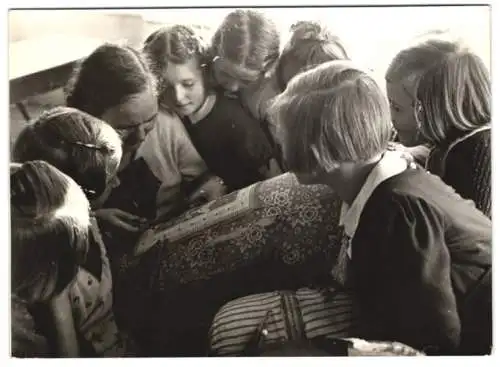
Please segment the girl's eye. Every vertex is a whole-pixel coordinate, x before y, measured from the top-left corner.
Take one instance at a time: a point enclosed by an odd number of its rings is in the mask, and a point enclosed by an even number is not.
[[[191,88],[195,85],[194,84],[193,82],[187,82],[183,83],[183,86],[187,88]]]

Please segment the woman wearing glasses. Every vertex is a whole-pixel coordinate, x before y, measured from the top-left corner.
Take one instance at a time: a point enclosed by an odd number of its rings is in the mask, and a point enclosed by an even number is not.
[[[109,123],[118,133],[122,140],[123,155],[117,176],[121,184],[112,190],[110,196],[95,211],[106,243],[117,242],[121,248],[124,242],[135,241],[134,233],[138,233],[142,223],[156,215],[156,194],[160,186],[160,181],[154,174],[143,159],[138,158],[137,151],[157,122],[158,108],[155,80],[142,55],[130,47],[108,44],[104,44],[91,53],[76,69],[66,88],[66,102],[69,107],[73,107]]]

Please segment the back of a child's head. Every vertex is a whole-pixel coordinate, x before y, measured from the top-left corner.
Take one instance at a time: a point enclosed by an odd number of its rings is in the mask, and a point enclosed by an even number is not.
[[[106,123],[86,113],[73,108],[65,107],[56,107],[44,113],[31,123],[25,126],[19,135],[13,147],[13,160],[17,162],[24,162],[34,160],[44,160],[68,175],[80,185],[90,199],[95,199],[104,191],[109,178],[116,173],[121,159],[122,151],[120,138],[114,129]]]
[[[21,164],[12,164],[10,170],[11,230],[12,278],[12,292],[29,302],[46,301],[64,289],[74,278],[78,266],[84,262],[88,250],[90,222],[89,211],[89,204],[79,186],[70,178],[46,162],[40,161],[31,161]]]
[[[372,77],[348,60],[338,60],[324,63],[298,75],[290,81],[286,90],[275,99],[271,108],[271,117],[278,120],[283,143],[285,160],[292,171],[301,172],[311,172],[319,168],[327,172],[339,163],[348,162],[361,162],[371,159],[386,149],[391,136],[392,127],[388,103],[383,92]]]
[[[211,46],[211,53],[212,57],[218,57],[230,63],[252,70],[263,72],[267,71],[275,62],[278,59],[280,51],[280,35],[276,25],[273,21],[262,13],[254,10],[235,10],[227,15],[213,35]]]
[[[431,144],[438,144],[454,138],[464,133],[490,123],[491,119],[491,83],[488,68],[480,57],[465,46],[450,54],[423,74],[418,85],[417,94],[418,106],[421,110],[419,115],[420,131],[424,139]]]
[[[319,22],[309,21],[300,21],[291,27],[291,35],[280,56],[276,69],[276,73],[278,81],[282,90],[286,89],[286,85],[290,79],[301,71],[328,61],[349,59],[346,49],[341,40],[327,28]]]
[[[410,46],[398,52],[391,62],[386,72],[385,78],[387,82],[394,83],[402,83],[406,85],[410,88],[412,93],[417,84],[420,77],[429,69],[434,65],[444,59],[448,54],[456,52],[461,46],[461,40],[448,31],[443,31],[438,30],[428,32],[415,38]]]
[[[99,47],[86,58],[81,63],[75,70],[66,88],[66,104],[70,107],[74,107],[100,118],[108,109],[119,105],[133,96],[151,88],[155,91],[155,79],[143,55],[131,47],[111,44],[105,44]]]

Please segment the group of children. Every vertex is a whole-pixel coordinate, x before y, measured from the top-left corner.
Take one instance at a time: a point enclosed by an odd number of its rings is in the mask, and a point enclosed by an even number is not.
[[[322,25],[307,21],[294,24],[288,44],[280,47],[280,35],[274,23],[258,10],[235,10],[226,16],[208,45],[191,27],[179,24],[158,29],[145,40],[142,50],[111,44],[103,44],[79,64],[66,88],[66,106],[47,111],[24,128],[13,147],[11,171],[12,270],[12,350],[14,356],[141,356],[141,340],[133,340],[113,308],[114,282],[119,282],[121,260],[152,222],[168,221],[190,208],[288,171],[295,173],[301,183],[329,185],[343,202],[340,223],[346,234],[338,260],[332,267],[332,286],[352,290],[361,319],[353,337],[401,342],[430,354],[486,354],[491,349],[491,89],[488,71],[482,60],[458,41],[436,31],[396,55],[386,72],[387,97],[369,74],[352,63],[341,40]]]

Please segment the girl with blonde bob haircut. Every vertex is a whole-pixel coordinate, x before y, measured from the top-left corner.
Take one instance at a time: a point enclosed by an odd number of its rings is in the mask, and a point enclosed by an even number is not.
[[[297,172],[327,172],[337,167],[339,162],[350,162],[367,161],[380,154],[387,148],[391,135],[390,113],[384,104],[374,103],[368,92],[375,93],[379,101],[384,101],[384,95],[376,85],[375,81],[366,74],[352,67],[349,61],[334,61],[324,63],[303,73],[291,80],[284,92],[278,96],[270,110],[282,124],[279,128],[286,162],[290,170]],[[349,118],[342,115],[348,107],[353,111]],[[378,126],[370,121],[379,121]],[[306,125],[304,121],[311,121]]]
[[[417,93],[418,101],[415,107],[415,115],[423,140],[433,147],[427,161],[427,169],[442,178],[444,182],[451,186],[464,198],[473,200],[481,211],[491,218],[491,84],[488,70],[481,58],[465,47],[461,47],[430,69],[421,77]]]
[[[491,350],[491,221],[468,200],[464,200],[438,178],[415,164],[402,152],[387,151],[391,130],[389,106],[381,90],[370,76],[348,61],[332,61],[316,67],[295,77],[273,105],[274,114],[281,126],[285,158],[290,167],[304,184],[328,184],[343,202],[339,221],[344,229],[345,236],[339,256],[332,268],[333,281],[341,287],[352,289],[359,306],[361,320],[359,337],[369,340],[396,340],[430,354],[488,354]]]

